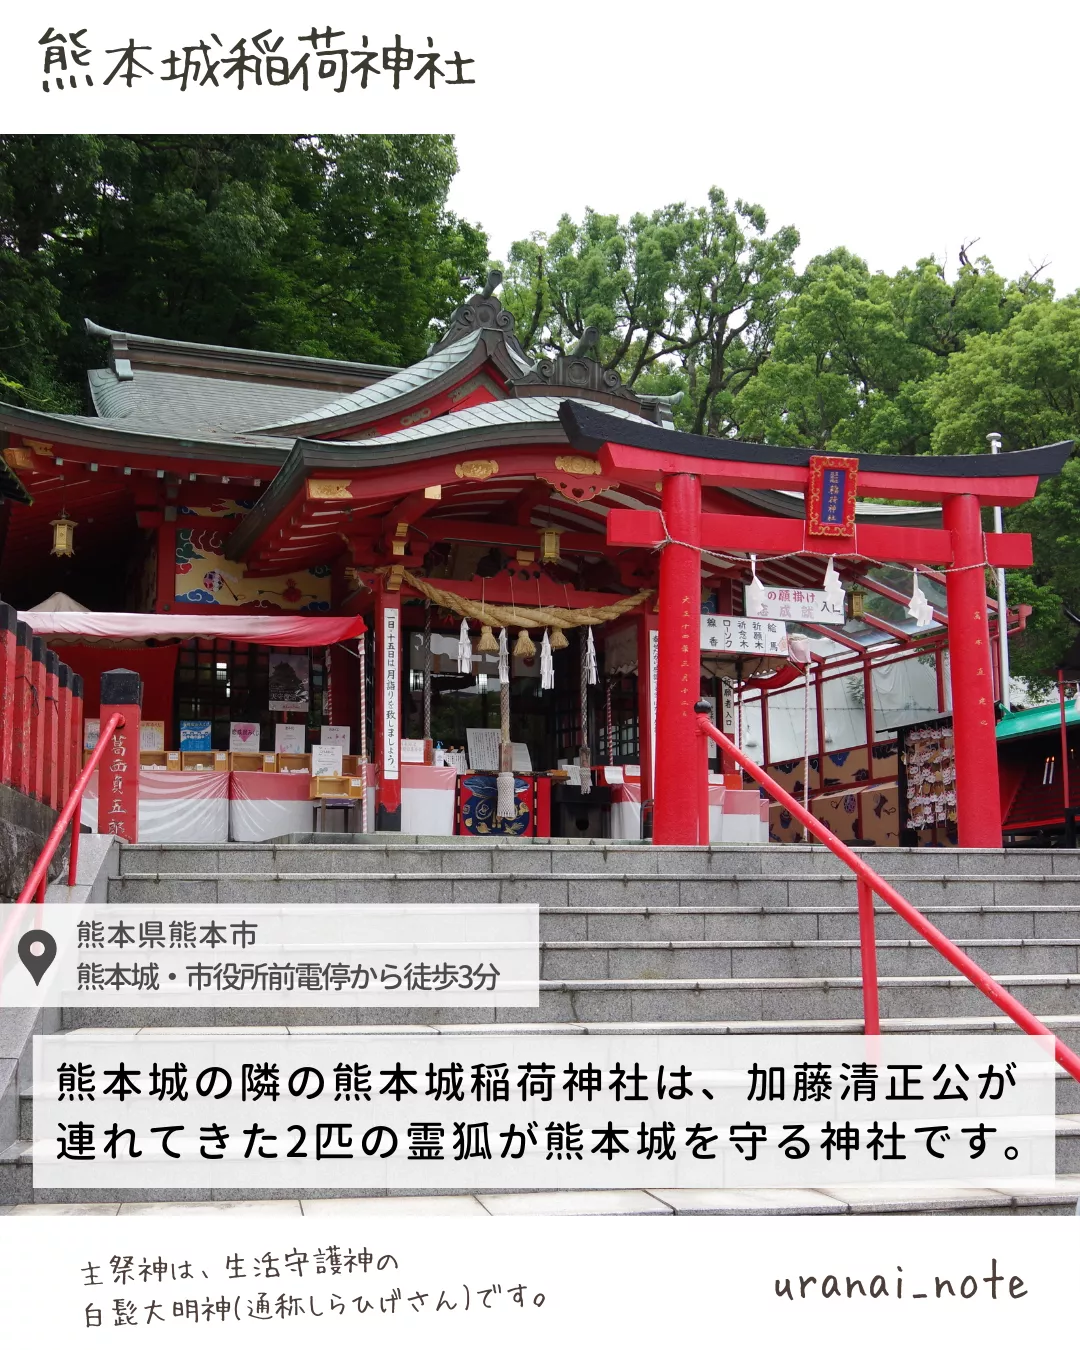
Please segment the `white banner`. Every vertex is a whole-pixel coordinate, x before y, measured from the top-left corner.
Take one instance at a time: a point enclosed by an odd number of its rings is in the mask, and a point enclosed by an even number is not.
[[[787,656],[787,638],[786,625],[781,622],[750,619],[738,616],[708,615],[702,614],[701,619],[701,651],[709,651]]]
[[[845,604],[843,598],[836,603],[826,591],[783,587],[765,586],[756,604],[752,602],[749,586],[744,588],[744,609],[747,617],[796,622],[842,625],[846,622]]]
[[[382,770],[383,778],[395,780],[399,777],[400,756],[399,743],[400,730],[399,719],[400,631],[400,612],[397,606],[383,610],[383,708],[384,712]]]

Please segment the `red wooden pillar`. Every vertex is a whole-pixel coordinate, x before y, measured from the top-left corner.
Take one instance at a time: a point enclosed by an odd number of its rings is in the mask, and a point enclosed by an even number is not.
[[[130,843],[138,842],[139,760],[142,684],[137,672],[120,668],[102,673],[101,678],[100,715],[102,729],[116,712],[122,713],[125,725],[113,733],[109,747],[101,759],[98,774],[98,833],[116,836]]]
[[[45,689],[43,713],[44,728],[43,777],[43,800],[55,809],[58,805],[59,779],[59,659],[53,650],[45,649]]]
[[[943,503],[943,524],[952,532],[953,560],[946,577],[959,847],[1001,848],[1002,840],[992,674],[993,656],[990,643],[984,572],[985,557],[979,499],[972,494],[947,497]]]
[[[402,665],[400,594],[382,589],[376,595],[374,648],[375,730],[375,830],[401,831],[400,740],[400,685]]]
[[[7,603],[0,603],[0,784],[11,785],[13,781],[13,764],[15,729],[14,719],[18,662],[17,617],[15,610]]]
[[[30,764],[31,752],[30,723],[32,668],[32,634],[28,624],[19,621],[16,628],[16,675],[12,721],[12,786],[26,795],[30,790]]]
[[[659,648],[654,786],[654,844],[697,844],[699,807],[696,774],[687,768],[701,761],[701,746],[694,711],[700,688],[700,609],[701,574],[699,549],[701,509],[700,478],[690,474],[670,474],[663,479],[662,509],[669,541],[661,553],[659,593]]]
[[[71,682],[74,672],[64,663],[60,663],[58,671],[58,747],[57,804],[59,808],[65,805],[70,794],[73,781],[72,765],[71,724]]]
[[[43,801],[45,724],[45,646],[42,639],[35,636],[32,640],[32,654],[30,692],[30,796]]]

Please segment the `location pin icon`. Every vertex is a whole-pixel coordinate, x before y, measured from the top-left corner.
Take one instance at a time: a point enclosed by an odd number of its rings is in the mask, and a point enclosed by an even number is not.
[[[37,986],[55,958],[57,949],[55,941],[49,933],[41,930],[34,930],[26,932],[19,941],[17,949],[19,957]],[[35,954],[32,948],[40,945],[42,952]]]

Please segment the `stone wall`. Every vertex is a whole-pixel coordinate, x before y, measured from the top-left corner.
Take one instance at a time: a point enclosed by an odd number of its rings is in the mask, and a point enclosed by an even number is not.
[[[56,819],[57,811],[5,785],[0,785],[0,902],[13,901],[18,895]],[[50,870],[50,881],[60,876],[67,854],[67,846],[65,842],[58,851]]]

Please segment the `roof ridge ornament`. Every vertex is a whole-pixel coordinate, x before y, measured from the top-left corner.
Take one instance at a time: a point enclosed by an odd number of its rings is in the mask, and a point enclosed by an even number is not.
[[[630,388],[623,383],[617,371],[605,369],[596,354],[600,334],[595,326],[586,327],[575,345],[570,351],[537,361],[533,369],[523,373],[512,381],[514,392],[520,396],[547,393],[553,388],[605,394],[624,401],[636,412],[643,413],[643,400]]]
[[[501,333],[506,341],[524,358],[525,354],[514,333],[515,321],[511,312],[503,307],[495,292],[501,285],[504,279],[502,272],[493,268],[488,274],[484,287],[472,296],[454,311],[445,335],[431,346],[428,355],[432,355],[478,330],[488,330]]]

